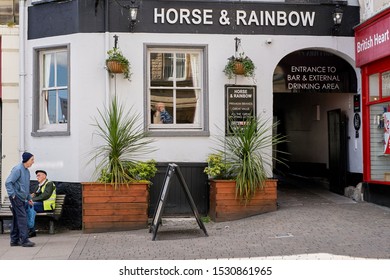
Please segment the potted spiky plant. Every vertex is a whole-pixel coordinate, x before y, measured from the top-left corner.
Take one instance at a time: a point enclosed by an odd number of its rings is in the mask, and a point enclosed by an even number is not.
[[[277,144],[286,141],[284,136],[272,133],[277,124],[259,117],[249,117],[243,122],[237,122],[229,121],[231,134],[219,137],[219,146],[214,154],[208,157],[208,166],[204,169],[210,178],[210,211],[209,216],[215,221],[227,221],[276,210],[277,190],[277,180],[271,178],[272,166],[272,161],[283,161],[273,156],[272,149],[275,149]]]
[[[95,134],[102,140],[100,145],[92,148],[89,163],[96,163],[94,175],[98,182],[83,183],[83,232],[96,232],[113,231],[146,228],[148,220],[149,194],[150,179],[155,175],[157,169],[155,160],[142,161],[138,159],[154,150],[149,146],[153,141],[143,129],[139,114],[133,114],[132,109],[125,111],[124,105],[120,104],[116,95],[111,101],[108,108],[102,111],[98,110],[99,116],[94,119]]]

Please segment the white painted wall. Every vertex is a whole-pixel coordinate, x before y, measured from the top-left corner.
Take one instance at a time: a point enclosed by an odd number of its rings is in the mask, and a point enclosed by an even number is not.
[[[2,103],[3,107],[2,118],[2,136],[1,175],[2,173],[1,182],[2,193],[1,202],[6,194],[5,186],[4,183],[9,174],[12,167],[21,161],[21,160],[18,148],[19,142],[19,59],[19,30],[18,26],[9,27],[5,25],[0,25],[1,47],[1,56]]]
[[[360,12],[361,22],[363,22],[376,14],[389,7],[390,7],[390,1],[388,0],[359,0],[360,8],[361,6]]]
[[[108,75],[104,68],[105,53],[104,48],[104,34],[76,34],[28,41],[27,54],[26,114],[26,148],[36,155],[35,168],[43,168],[47,170],[51,179],[70,182],[89,181],[94,168],[92,164],[86,166],[87,154],[98,141],[93,137],[92,116],[97,116],[96,108],[102,108],[104,103],[105,75]],[[154,145],[158,150],[147,157],[163,162],[204,162],[213,145],[212,138],[219,133],[218,127],[224,127],[224,85],[233,82],[228,80],[222,71],[228,57],[234,54],[234,38],[238,35],[153,34],[119,33],[119,45],[125,55],[130,59],[133,71],[132,83],[117,76],[117,93],[126,103],[128,107],[134,106],[143,115],[144,101],[144,43],[174,44],[203,44],[208,46],[209,100],[210,137],[157,137]],[[32,117],[32,48],[70,43],[71,59],[71,90],[70,94],[71,124],[71,135],[62,137],[31,137]],[[297,50],[307,48],[317,48],[338,54],[353,65],[354,49],[354,38],[332,37],[240,35],[242,46],[246,54],[252,58],[257,66],[256,75],[256,82],[258,94],[257,103],[258,112],[272,119],[273,93],[273,72],[279,61],[286,55]],[[349,171],[362,172],[361,148],[352,155],[351,161],[358,164]],[[240,78],[236,83],[243,84],[253,84],[252,79]],[[265,44],[267,38],[272,38],[272,44]],[[114,89],[114,79],[110,79],[111,89]],[[113,44],[113,34],[110,34],[110,44]]]

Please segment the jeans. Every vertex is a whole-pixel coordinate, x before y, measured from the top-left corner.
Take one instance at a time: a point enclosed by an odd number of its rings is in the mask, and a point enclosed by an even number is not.
[[[34,202],[34,206],[33,207],[28,204],[26,204],[26,210],[28,222],[28,228],[29,232],[35,232],[35,217],[36,213],[40,213],[44,212],[43,206],[43,202],[41,201],[36,201],[38,202]]]
[[[28,242],[27,216],[26,213],[26,202],[22,200],[16,196],[14,199],[10,198],[11,203],[12,207],[13,220],[12,221],[11,231],[10,233],[11,243],[15,243],[15,244],[20,242],[22,244]]]
[[[38,213],[42,213],[44,212],[43,203],[42,201],[38,201],[34,202],[34,210]]]

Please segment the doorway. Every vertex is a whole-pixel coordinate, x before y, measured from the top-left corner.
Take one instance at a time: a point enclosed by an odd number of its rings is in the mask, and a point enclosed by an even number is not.
[[[329,165],[329,190],[336,193],[340,194],[344,194],[344,188],[347,187],[347,157],[348,159],[347,150],[347,120],[345,114],[339,109],[327,111],[328,131],[328,135]]]
[[[348,116],[353,116],[353,97],[357,90],[357,82],[356,73],[352,66],[340,57],[328,52],[317,50],[301,50],[292,53],[283,58],[275,69],[273,87],[273,106],[274,118],[280,122],[278,132],[286,136],[288,142],[277,148],[288,154],[287,163],[288,167],[276,166],[275,173],[287,178],[310,180],[335,193],[343,194],[347,183],[348,161]]]
[[[274,93],[274,112],[275,118],[281,123],[278,127],[278,132],[287,136],[288,141],[277,149],[287,153],[287,163],[288,167],[281,165],[276,166],[276,173],[286,176],[302,177],[330,182],[330,174],[334,174],[334,159],[338,154],[338,160],[343,159],[345,172],[347,168],[347,148],[334,149],[334,145],[330,146],[330,141],[334,142],[335,140],[342,141],[342,145],[346,146],[348,142],[346,118],[344,113],[343,126],[343,133],[339,132],[336,136],[328,127],[329,123],[328,118],[328,112],[335,110],[340,113],[340,118],[347,109],[353,94],[321,94],[317,93],[311,94],[292,94]]]

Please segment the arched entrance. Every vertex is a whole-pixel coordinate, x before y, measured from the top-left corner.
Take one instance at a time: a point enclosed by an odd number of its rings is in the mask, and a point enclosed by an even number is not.
[[[347,185],[348,161],[348,145],[352,144],[349,140],[351,136],[348,130],[348,120],[353,118],[353,98],[357,91],[357,80],[355,70],[348,62],[336,55],[322,50],[307,49],[294,52],[284,57],[275,68],[273,85],[274,101],[273,109],[275,118],[280,121],[279,132],[287,136],[288,142],[277,148],[288,153],[288,169],[278,165],[276,169],[287,175],[314,178],[322,178],[328,180],[330,190],[337,193],[344,193],[344,189]]]

